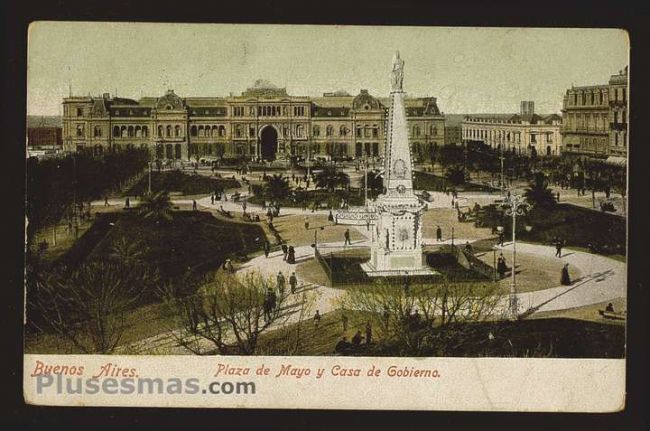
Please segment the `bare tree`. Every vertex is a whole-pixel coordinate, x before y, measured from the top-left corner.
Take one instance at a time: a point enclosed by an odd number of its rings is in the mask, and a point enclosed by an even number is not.
[[[50,274],[37,280],[35,284],[35,291],[29,293],[33,306],[47,326],[60,336],[70,341],[79,350],[85,353],[112,353],[119,344],[127,326],[125,319],[126,314],[157,279],[156,275],[138,266],[129,267],[108,262],[92,261],[82,265],[70,273]]]
[[[358,286],[349,288],[341,300],[341,305],[345,308],[362,312],[382,330],[383,339],[396,345],[403,353],[416,355],[430,347],[433,342],[432,335],[438,338],[442,331],[459,331],[459,325],[451,325],[456,323],[475,322],[498,318],[499,304],[504,300],[496,283],[458,283],[445,280],[434,284],[400,285],[380,283],[370,286]]]
[[[238,353],[244,355],[255,355],[261,333],[272,326],[280,326],[288,320],[296,304],[289,304],[287,292],[276,291],[275,281],[271,278],[267,278],[256,272],[249,272],[241,275],[219,272],[194,295],[174,300],[180,330],[173,332],[179,344],[196,354],[202,354],[209,350],[208,346],[214,346],[222,354]]]

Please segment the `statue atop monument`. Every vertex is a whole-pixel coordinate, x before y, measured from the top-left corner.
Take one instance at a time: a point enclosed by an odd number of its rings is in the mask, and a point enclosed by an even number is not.
[[[400,57],[399,51],[395,51],[397,52],[393,58],[393,66],[391,74],[391,91],[402,91],[404,61]]]

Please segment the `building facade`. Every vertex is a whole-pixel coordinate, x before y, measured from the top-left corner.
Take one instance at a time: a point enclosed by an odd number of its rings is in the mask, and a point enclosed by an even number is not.
[[[137,101],[131,99],[112,97],[108,94],[98,97],[68,97],[63,100],[63,142],[66,151],[90,150],[97,152],[134,147],[148,148],[153,157],[160,159],[191,159],[208,156],[257,160],[272,160],[295,156],[310,158],[340,158],[383,157],[387,109],[387,99],[374,97],[364,90],[354,97],[344,92],[326,93],[321,97],[290,96],[284,88],[276,87],[265,81],[259,80],[239,96],[221,97],[180,97],[170,90],[160,98],[144,97]],[[436,98],[408,98],[406,104],[411,144],[416,158],[427,159],[431,148],[444,143],[445,130],[444,116],[438,108]]]
[[[479,142],[496,149],[502,148],[507,151],[513,151],[519,154],[544,156],[559,155],[562,151],[561,131],[562,118],[559,114],[539,115],[534,113],[534,103],[530,101],[521,102],[521,110],[519,114],[474,114],[465,116],[461,124],[462,139],[464,143]]]
[[[608,156],[627,157],[628,99],[627,83],[628,79],[627,66],[623,71],[611,76],[608,84],[589,86],[572,87],[566,91],[563,102],[563,122],[562,133],[564,146],[567,153],[584,156],[604,158]]]

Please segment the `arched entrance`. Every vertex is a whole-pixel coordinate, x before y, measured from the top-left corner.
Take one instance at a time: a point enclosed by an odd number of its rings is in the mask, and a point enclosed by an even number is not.
[[[274,127],[270,126],[266,126],[262,131],[260,136],[261,138],[261,155],[262,159],[269,161],[273,161],[276,157],[277,147],[277,140],[278,136],[277,132]]]

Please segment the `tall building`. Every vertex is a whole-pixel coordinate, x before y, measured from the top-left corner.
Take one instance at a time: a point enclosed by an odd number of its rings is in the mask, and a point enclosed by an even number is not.
[[[562,145],[560,131],[562,119],[558,114],[540,115],[534,113],[534,102],[523,100],[519,114],[478,114],[466,115],[461,123],[462,131],[462,138],[464,143],[479,142],[496,149],[503,147],[507,151],[513,151],[519,154],[532,155],[559,155],[562,151]]]
[[[563,102],[563,120],[562,135],[566,153],[584,156],[604,158],[608,156],[627,157],[627,129],[628,115],[627,104],[627,92],[628,72],[627,68],[612,76],[607,84],[587,86],[573,87],[567,90]]]
[[[299,156],[316,158],[355,157],[383,157],[388,99],[374,97],[366,90],[362,90],[355,97],[344,92],[326,93],[321,97],[294,96],[264,80],[259,80],[239,96],[221,97],[181,97],[169,89],[162,97],[144,97],[137,101],[125,98],[112,97],[108,94],[98,97],[68,97],[63,100],[63,140],[66,151],[90,150],[97,152],[133,147],[147,147],[154,157],[164,159],[191,159],[202,156],[272,160],[289,156]],[[405,99],[411,143],[416,159],[427,158],[433,146],[444,144],[444,116],[440,111],[435,97]]]

